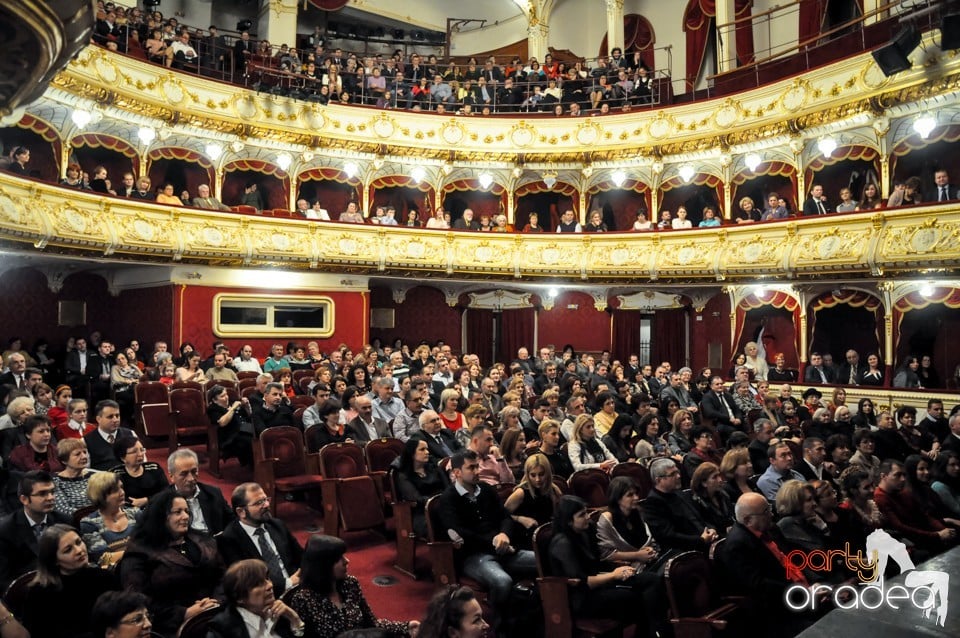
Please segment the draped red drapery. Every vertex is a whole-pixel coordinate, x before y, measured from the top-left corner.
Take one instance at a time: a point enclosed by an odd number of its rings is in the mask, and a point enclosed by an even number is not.
[[[656,38],[652,24],[643,16],[638,14],[626,14],[624,18],[624,41],[623,52],[625,56],[630,55],[639,50],[641,54],[641,61],[651,70],[655,70],[654,49]],[[608,45],[608,34],[604,34],[598,55],[603,58],[609,54]]]
[[[857,343],[851,338],[848,346],[860,352],[876,351],[882,358],[883,342],[882,336],[884,313],[881,300],[874,296],[865,292],[857,290],[838,290],[824,293],[816,298],[810,305],[810,312],[808,316],[808,323],[810,327],[810,345],[817,342],[816,334],[818,313],[822,310],[836,307],[840,305],[846,305],[852,308],[864,308],[874,315],[875,325],[875,332],[865,347],[862,343]]]
[[[782,291],[767,291],[759,295],[750,293],[738,302],[735,313],[734,340],[734,353],[742,352],[744,344],[753,338],[753,334],[748,338],[744,336],[744,328],[748,311],[768,306],[775,308],[784,309],[792,313],[793,325],[789,331],[791,338],[791,348],[785,348],[781,345],[777,345],[775,349],[782,352],[785,356],[787,367],[795,367],[799,365],[799,346],[800,304],[795,298]],[[786,339],[780,338],[780,334],[788,331],[787,326],[769,326],[764,331],[765,336],[773,337],[776,343],[781,344]],[[773,352],[767,352],[768,358],[772,360]],[[764,338],[765,348],[769,345]]]
[[[683,17],[683,29],[686,34],[686,68],[687,90],[692,91],[703,64],[708,40],[713,34],[710,20],[716,16],[715,0],[689,0]],[[752,25],[749,20],[738,25],[735,38],[736,58],[739,65],[750,64],[754,59],[754,49]],[[749,16],[752,9],[753,0],[735,0],[734,8],[736,20]]]
[[[630,354],[639,354],[639,349],[641,336],[640,331],[644,313],[636,310],[624,310],[614,309],[612,316],[612,356],[626,362]]]
[[[493,361],[493,344],[493,311],[488,309],[468,308],[466,312],[466,346],[468,352],[478,354],[481,362]]]
[[[685,340],[686,329],[685,324],[687,310],[683,308],[658,310],[655,312],[652,326],[651,353],[651,361],[665,361],[686,363]]]
[[[536,318],[536,312],[534,308],[522,308],[518,309],[503,310],[500,316],[500,334],[496,361],[509,362],[516,358],[517,352],[520,347],[525,347],[533,351],[534,329]]]

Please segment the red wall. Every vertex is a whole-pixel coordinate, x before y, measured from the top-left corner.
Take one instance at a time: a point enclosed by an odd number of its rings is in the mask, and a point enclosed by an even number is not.
[[[290,291],[283,293],[298,296],[326,295],[334,301],[335,333],[330,339],[321,339],[307,333],[297,337],[257,339],[236,338],[224,339],[231,351],[238,351],[243,344],[251,344],[255,355],[261,359],[269,354],[269,349],[272,343],[294,341],[317,341],[322,352],[328,352],[344,343],[355,351],[368,341],[369,313],[368,295],[364,292],[343,292],[312,290],[308,291]],[[213,297],[226,290],[240,294],[277,294],[276,290],[238,288],[227,289],[203,286],[182,286],[175,287],[173,309],[173,324],[171,346],[174,350],[181,342],[189,341],[206,356],[210,351],[213,341],[219,339],[213,335]]]
[[[719,293],[708,301],[701,313],[694,311],[691,315],[691,347],[691,368],[696,371],[708,365],[708,348],[711,343],[721,343],[723,356],[719,370],[721,374],[725,375],[731,358],[730,337],[730,305],[728,293]]]
[[[448,306],[443,293],[435,288],[425,287],[414,288],[407,292],[404,302],[400,304],[395,304],[390,288],[376,287],[371,290],[371,306],[378,308],[390,308],[395,310],[395,328],[391,330],[370,329],[370,340],[378,336],[383,343],[390,343],[399,336],[412,345],[424,340],[433,343],[441,339],[452,347],[455,352],[461,348],[461,309]]]
[[[66,277],[59,293],[52,292],[48,286],[46,277],[39,271],[28,267],[8,269],[0,275],[0,287],[8,303],[0,304],[0,333],[4,347],[9,336],[20,336],[29,349],[38,338],[45,338],[51,343],[50,352],[61,352],[68,336],[86,336],[96,329],[106,338],[124,346],[133,338],[139,339],[144,350],[148,349],[155,340],[169,340],[172,323],[172,286],[122,291],[117,297],[109,294],[106,282],[102,277],[88,272],[77,272]],[[79,326],[58,326],[58,301],[86,301],[86,324]]]
[[[559,352],[565,344],[571,343],[578,352],[584,351],[597,352],[611,348],[612,336],[611,331],[612,327],[611,316],[608,312],[595,310],[593,297],[583,292],[567,291],[560,294],[555,300],[553,308],[549,311],[541,309],[539,313],[538,345],[554,344]],[[575,310],[566,308],[571,304],[579,305]]]

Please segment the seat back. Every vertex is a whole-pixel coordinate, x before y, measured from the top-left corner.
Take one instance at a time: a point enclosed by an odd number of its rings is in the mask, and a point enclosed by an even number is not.
[[[384,524],[383,497],[378,491],[375,483],[371,477],[364,475],[338,479],[337,497],[340,504],[339,511],[342,527],[347,531],[373,528]]]
[[[231,380],[223,379],[209,382],[208,386],[218,385],[227,389],[237,389],[238,383]]]
[[[688,551],[672,558],[667,562],[664,573],[664,580],[667,591],[672,618],[696,618],[708,613],[714,608],[714,601],[711,590],[711,571],[708,559],[702,552]]]
[[[626,476],[632,479],[636,485],[638,490],[638,494],[641,499],[646,497],[653,488],[653,482],[647,467],[639,463],[628,463],[617,464],[611,473],[611,478],[615,478],[621,476]]]
[[[320,451],[320,459],[321,475],[326,479],[338,478],[342,479],[367,475],[367,469],[362,449],[358,445],[350,443],[332,443],[323,447]]]
[[[152,404],[144,404],[140,406],[141,421],[143,425],[144,435],[151,437],[166,437],[170,435],[171,429],[171,422],[170,407],[167,402]]]
[[[243,381],[248,380],[256,380],[260,373],[253,371],[243,371],[237,373],[238,380],[241,382],[241,386],[243,386]]]
[[[29,584],[37,574],[36,570],[32,570],[21,575],[12,581],[8,586],[3,598],[4,603],[10,612],[17,618],[22,618]]]
[[[425,505],[425,516],[427,525],[428,537],[428,541],[432,543],[440,541],[449,541],[445,530],[439,519],[439,514],[440,494],[430,498]]]
[[[390,438],[380,438],[368,442],[364,449],[368,471],[371,472],[388,471],[393,461],[400,456],[403,450],[404,444],[400,439]]]
[[[177,633],[177,638],[206,638],[207,634],[207,627],[212,619],[221,612],[221,606],[217,604],[198,613],[188,619],[182,624]]]
[[[292,372],[292,379],[295,384],[299,384],[300,380],[306,378],[312,380],[315,374],[314,370],[310,369],[299,369]]]
[[[204,390],[205,384],[199,382],[193,381],[177,381],[171,385],[171,390],[178,389],[194,389],[203,392]]]
[[[578,471],[571,475],[569,482],[571,492],[587,502],[588,507],[605,507],[607,503],[607,490],[609,486],[609,476],[601,470],[596,468],[591,468]]]
[[[168,403],[169,388],[161,382],[142,381],[134,385],[134,396],[136,405]]]
[[[569,485],[567,480],[559,476],[553,475],[553,481],[554,485],[559,489],[562,494],[566,495],[571,494]]]
[[[177,428],[196,427],[200,426],[206,427],[209,422],[206,412],[203,390],[192,388],[175,388],[170,391],[170,409],[174,416]]]
[[[549,563],[549,547],[553,534],[552,523],[546,523],[534,529],[532,541],[535,556],[538,574],[541,578],[553,575],[551,567]]]
[[[298,408],[307,408],[315,404],[314,398],[309,396],[298,395],[291,398],[291,403],[293,407]]]
[[[274,477],[279,478],[304,475],[308,473],[306,469],[304,440],[301,431],[291,426],[279,426],[264,429],[255,445],[259,445],[263,459],[276,459],[274,466]]]

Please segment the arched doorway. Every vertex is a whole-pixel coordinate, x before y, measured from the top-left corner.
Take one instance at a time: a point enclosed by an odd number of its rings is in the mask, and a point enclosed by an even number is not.
[[[350,202],[356,202],[359,210],[361,200],[360,195],[362,186],[358,177],[351,178],[342,170],[332,167],[318,167],[306,170],[297,175],[297,200],[306,199],[311,205],[316,202],[320,202],[321,208],[327,210],[331,220],[337,221]],[[366,217],[367,211],[360,211]]]
[[[484,189],[477,179],[458,179],[443,186],[442,190],[443,208],[451,213],[451,222],[461,218],[464,209],[469,208],[474,211],[474,220],[478,220],[485,215],[492,218],[498,214],[507,210],[507,191],[500,183],[493,183],[488,189]]]
[[[529,221],[530,213],[536,212],[538,217],[538,225],[548,232],[555,230],[559,222],[559,218],[565,210],[572,210],[576,213],[579,207],[579,194],[575,186],[565,182],[558,181],[551,187],[541,180],[537,180],[521,185],[515,192],[516,201],[514,226],[517,230],[521,230]]]
[[[893,368],[898,368],[907,356],[931,356],[933,366],[941,380],[940,387],[947,387],[947,381],[952,378],[957,367],[960,363],[960,354],[956,346],[957,340],[956,335],[960,333],[960,288],[938,287],[926,296],[916,290],[898,299],[894,305],[894,335],[896,342],[896,357]]]
[[[210,186],[211,195],[217,191],[214,184],[215,172],[212,163],[205,157],[190,149],[178,147],[164,147],[152,149],[147,156],[147,173],[154,188],[166,182],[172,183],[177,194],[184,190],[188,191],[192,197],[198,196],[198,187],[203,184]],[[188,201],[184,205],[191,205]]]
[[[732,200],[735,209],[739,206],[738,202],[744,197],[750,197],[754,202],[755,208],[762,211],[766,205],[767,197],[773,193],[786,200],[788,210],[795,213],[799,210],[798,202],[794,201],[794,195],[797,191],[797,176],[795,167],[788,163],[777,161],[761,163],[755,171],[749,173],[743,172],[739,173],[732,179],[731,184],[734,188]]]
[[[845,359],[846,351],[852,349],[858,353],[861,362],[866,363],[867,354],[876,353],[883,362],[884,356],[882,344],[883,324],[883,309],[880,299],[866,292],[857,290],[839,290],[826,292],[818,296],[808,306],[808,322],[810,333],[810,351],[832,354],[835,364],[839,366]]]
[[[588,192],[588,198],[587,215],[595,209],[601,210],[604,215],[604,220],[610,231],[630,231],[636,218],[637,210],[642,209],[647,211],[649,218],[649,186],[633,179],[626,179],[622,185],[618,187],[610,181],[605,181],[591,186]]]
[[[408,176],[400,175],[379,177],[370,184],[370,193],[371,209],[380,206],[393,206],[396,210],[396,220],[401,226],[405,223],[409,211],[414,210],[420,223],[424,224],[432,214],[433,209],[434,191],[431,185],[424,181],[417,182]]]
[[[60,168],[61,143],[58,132],[46,122],[27,113],[15,126],[0,129],[0,145],[4,150],[4,156],[8,156],[13,149],[18,146],[23,146],[30,150],[30,161],[27,165],[27,172],[28,176],[51,182],[57,182],[65,171]]]
[[[750,293],[740,299],[736,306],[732,357],[728,364],[732,364],[738,354],[743,352],[745,344],[752,341],[762,345],[769,364],[774,364],[776,354],[780,353],[784,355],[786,368],[799,369],[800,365],[799,340],[800,330],[800,304],[796,298],[785,292],[777,290],[768,290],[762,292]]]
[[[840,200],[839,193],[842,188],[850,188],[855,201],[860,201],[864,187],[869,183],[880,184],[880,164],[878,150],[869,147],[857,145],[838,147],[829,157],[818,156],[813,158],[805,170],[805,181],[807,193],[802,194],[799,206],[802,210],[802,202],[816,183],[821,185],[830,205],[835,207]]]
[[[248,184],[256,184],[262,200],[264,210],[277,209],[287,211],[292,209],[287,202],[288,197],[290,178],[288,174],[277,166],[262,160],[252,159],[242,159],[229,162],[224,167],[224,179],[221,199],[225,205],[239,205],[245,189]]]
[[[721,206],[720,190],[723,184],[717,176],[701,173],[693,177],[689,183],[684,181],[681,177],[676,176],[663,183],[660,188],[661,192],[659,210],[655,211],[656,219],[660,219],[659,212],[663,210],[669,210],[673,215],[682,204],[688,211],[688,218],[695,228],[703,218],[702,210],[706,206],[713,206],[719,217],[725,217]]]
[[[89,173],[92,180],[94,167],[101,166],[107,169],[109,179],[112,187],[116,190],[121,184],[123,174],[130,171],[136,176],[140,175],[139,157],[136,149],[124,140],[110,135],[98,133],[87,133],[75,136],[71,141],[72,153],[71,161],[76,161],[84,172]]]

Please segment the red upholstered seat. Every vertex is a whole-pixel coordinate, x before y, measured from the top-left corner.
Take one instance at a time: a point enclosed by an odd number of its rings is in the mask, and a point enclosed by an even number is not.
[[[714,580],[709,560],[702,552],[688,551],[670,559],[665,566],[664,577],[670,608],[670,618],[676,638],[691,638],[710,637],[716,631],[725,629],[728,623],[728,617],[739,608],[738,602],[722,602],[712,586]]]
[[[219,476],[219,449],[216,426],[211,423],[206,413],[205,397],[202,390],[194,387],[174,387],[169,394],[171,421],[171,426],[169,441],[169,448],[171,452],[178,448],[182,439],[189,438],[205,438],[207,443],[207,450],[216,465],[211,462],[211,472]]]
[[[609,476],[601,470],[596,468],[592,468],[578,471],[571,475],[569,482],[571,493],[587,501],[588,507],[598,508],[607,506],[607,491],[609,484]]]
[[[321,473],[323,477],[324,529],[327,534],[338,536],[340,531],[350,531],[384,527],[384,504],[382,492],[379,482],[367,474],[367,467],[362,448],[352,443],[333,443],[325,446],[319,452]]]
[[[255,443],[255,479],[263,488],[266,494],[271,497],[271,511],[275,516],[278,503],[276,494],[305,491],[315,496],[322,490],[322,480],[319,472],[318,455],[307,453],[301,430],[291,426],[279,426],[265,429]],[[320,500],[314,499],[313,503],[318,504]]]
[[[640,499],[646,498],[653,487],[653,482],[649,472],[648,468],[638,463],[629,462],[617,464],[611,473],[611,479],[620,476],[626,476],[632,479],[637,486]]]

